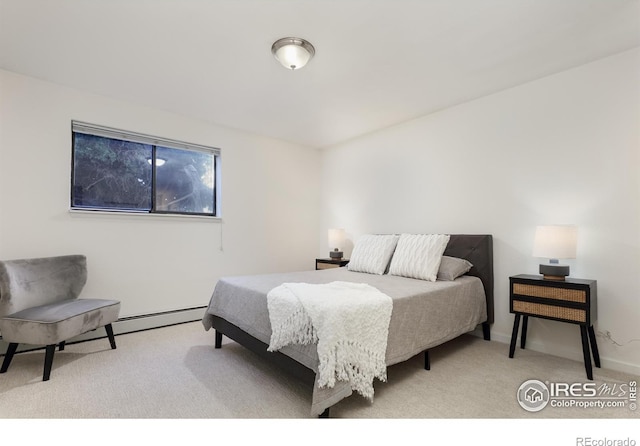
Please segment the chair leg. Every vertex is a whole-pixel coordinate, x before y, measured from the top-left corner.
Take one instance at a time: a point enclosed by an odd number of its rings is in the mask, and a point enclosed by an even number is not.
[[[10,343],[7,350],[2,366],[0,369],[0,373],[4,373],[7,371],[10,364],[19,344],[17,343]]]
[[[43,377],[43,381],[48,381],[50,377],[56,345],[57,344],[46,345],[45,361]]]
[[[112,349],[116,349],[116,345],[115,338],[111,324],[108,324],[104,326],[107,333],[110,344]]]
[[[66,341],[63,341],[58,344],[59,346],[59,351],[63,351],[65,349]]]

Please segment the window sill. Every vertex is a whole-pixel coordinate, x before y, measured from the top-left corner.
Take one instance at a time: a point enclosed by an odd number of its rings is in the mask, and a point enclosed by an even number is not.
[[[199,215],[177,214],[155,213],[128,211],[109,211],[97,209],[79,209],[69,208],[69,214],[88,215],[97,215],[114,217],[121,216],[149,217],[154,218],[186,219],[194,219],[205,220],[215,222],[222,222],[222,217],[218,216]]]

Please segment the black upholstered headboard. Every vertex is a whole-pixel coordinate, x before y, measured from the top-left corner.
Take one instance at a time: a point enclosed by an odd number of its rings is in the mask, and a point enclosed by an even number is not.
[[[487,323],[494,323],[494,288],[493,265],[493,248],[492,235],[474,235],[450,234],[450,239],[446,249],[444,255],[466,259],[473,264],[472,269],[466,274],[479,277],[484,285],[487,303]]]

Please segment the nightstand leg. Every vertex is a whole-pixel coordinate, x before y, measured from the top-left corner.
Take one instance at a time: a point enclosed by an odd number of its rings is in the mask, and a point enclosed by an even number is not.
[[[509,358],[513,358],[514,356],[516,342],[521,315],[516,313],[515,315],[511,341],[510,346],[509,354]]]
[[[584,362],[588,380],[593,380],[592,366],[591,359],[591,355],[587,333],[587,327],[583,325],[580,325],[583,352]]]
[[[521,349],[525,349],[527,332],[528,324],[528,317],[527,315],[523,315],[522,329],[521,334]]]
[[[589,326],[588,330],[589,338],[595,366],[599,368],[601,367],[598,349],[596,339],[596,337],[593,326]]]

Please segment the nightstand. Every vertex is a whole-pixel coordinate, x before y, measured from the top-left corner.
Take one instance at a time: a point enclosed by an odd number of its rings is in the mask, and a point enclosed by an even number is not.
[[[316,258],[316,265],[315,269],[318,270],[333,268],[337,268],[346,266],[350,261],[347,259],[343,259],[321,258]]]
[[[591,353],[596,367],[600,367],[600,361],[593,324],[597,319],[597,282],[593,280],[588,280],[568,278],[564,281],[546,280],[541,276],[535,275],[518,275],[510,277],[510,312],[515,314],[509,354],[510,359],[514,356],[516,340],[521,316],[523,320],[521,336],[521,349],[525,348],[527,331],[528,317],[532,316],[579,325],[586,373],[589,380],[593,379],[591,359]]]

